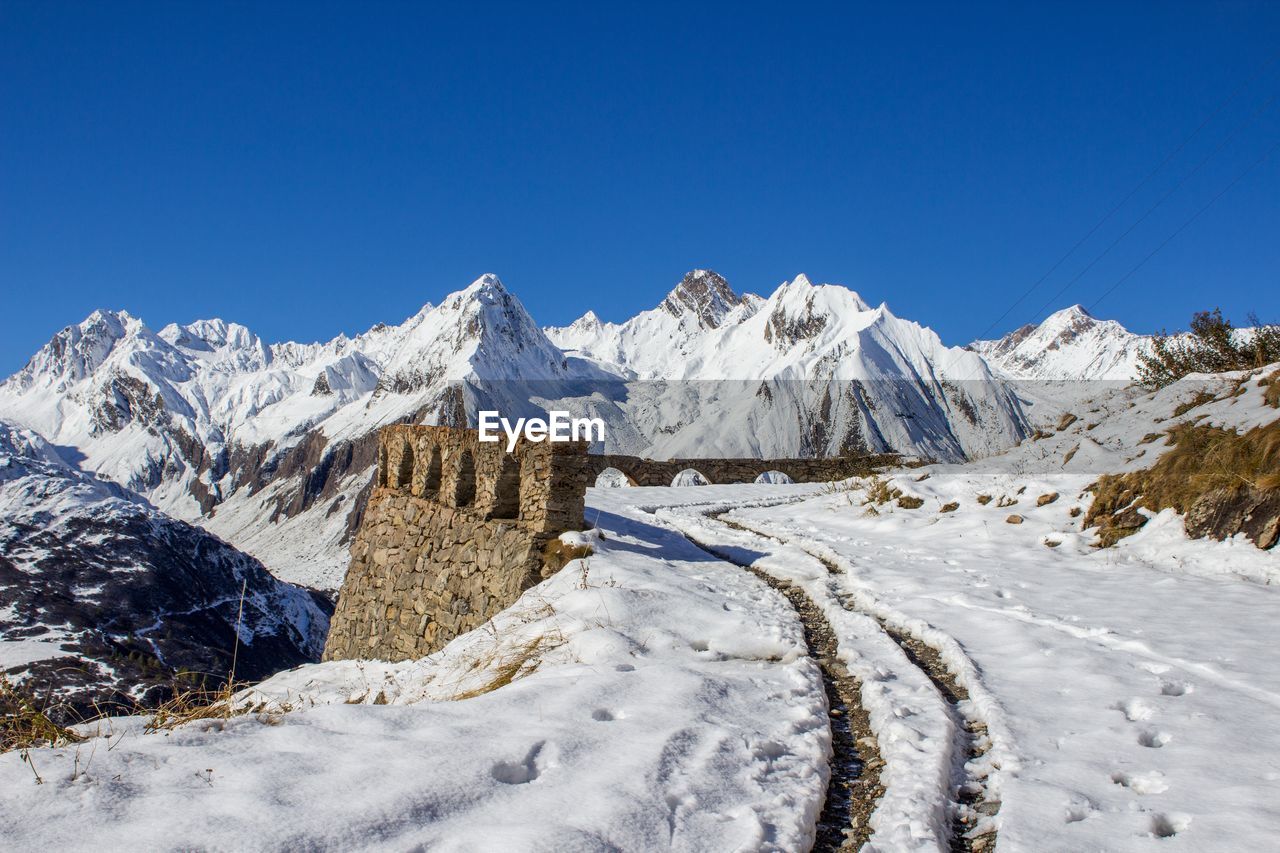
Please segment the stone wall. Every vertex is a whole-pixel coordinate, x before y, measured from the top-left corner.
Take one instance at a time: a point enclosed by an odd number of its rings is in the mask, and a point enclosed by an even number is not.
[[[556,555],[546,548],[561,532],[584,528],[584,491],[606,467],[617,468],[639,485],[669,485],[679,471],[693,467],[714,483],[751,482],[764,471],[779,470],[798,482],[829,481],[866,473],[895,458],[870,456],[821,459],[690,459],[657,461],[622,455],[588,455],[586,443],[519,442],[509,454],[500,442],[480,443],[476,431],[454,427],[394,425],[383,428],[377,436],[377,470],[368,502],[351,547],[351,563],[341,588],[323,658],[403,660],[422,657],[443,647],[451,639],[478,626],[515,601],[522,592],[561,567]]]
[[[324,656],[325,660],[354,659],[404,660],[422,657],[444,646],[449,640],[484,623],[558,566],[544,564],[543,549],[564,530],[582,529],[585,487],[595,477],[583,443],[519,442],[511,454],[499,443],[479,443],[476,431],[446,427],[394,425],[380,431],[374,487],[351,549],[351,562],[338,599]]]
[[[797,483],[834,481],[866,474],[897,461],[899,457],[893,454],[816,458],[789,458],[767,459],[733,458],[726,459],[700,458],[653,460],[632,456],[607,454],[589,456],[593,482],[596,475],[608,468],[618,469],[636,486],[669,486],[680,471],[691,469],[699,471],[713,484],[738,483],[752,483],[760,474],[770,471],[781,471]]]

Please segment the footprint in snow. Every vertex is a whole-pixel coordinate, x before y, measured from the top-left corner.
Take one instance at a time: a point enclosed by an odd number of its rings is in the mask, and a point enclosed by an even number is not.
[[[1188,682],[1171,680],[1162,682],[1161,689],[1161,694],[1165,696],[1182,696],[1194,691],[1194,686]]]
[[[1126,719],[1132,722],[1150,719],[1153,715],[1155,709],[1139,697],[1118,702],[1111,707],[1124,713]]]
[[[1098,810],[1096,806],[1093,802],[1083,798],[1078,798],[1071,801],[1067,807],[1065,813],[1065,823],[1074,823],[1083,821]]]
[[[1156,814],[1152,816],[1149,835],[1159,838],[1167,838],[1175,836],[1189,827],[1192,821],[1192,817],[1184,813],[1175,812],[1166,814]]]
[[[1161,748],[1168,743],[1172,739],[1172,735],[1166,732],[1153,729],[1149,729],[1139,733],[1138,742],[1141,746],[1149,748]]]
[[[539,759],[545,745],[545,741],[541,741],[533,745],[523,760],[519,762],[500,762],[492,767],[491,774],[494,779],[504,784],[525,784],[536,780],[539,776],[543,769]]]
[[[1127,788],[1140,795],[1157,794],[1167,791],[1169,787],[1168,783],[1164,781],[1164,775],[1158,771],[1139,773],[1116,772],[1111,775],[1112,782]]]

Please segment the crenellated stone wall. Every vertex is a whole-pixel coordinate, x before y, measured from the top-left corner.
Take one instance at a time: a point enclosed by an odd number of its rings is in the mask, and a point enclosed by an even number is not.
[[[544,548],[563,531],[583,528],[584,490],[594,475],[584,443],[519,442],[511,454],[499,443],[479,443],[476,431],[449,427],[396,425],[384,428],[379,435],[377,473],[364,517],[351,547],[351,562],[338,599],[324,655],[325,660],[354,659],[404,660],[426,656],[458,635],[479,626],[558,566],[544,564]]]

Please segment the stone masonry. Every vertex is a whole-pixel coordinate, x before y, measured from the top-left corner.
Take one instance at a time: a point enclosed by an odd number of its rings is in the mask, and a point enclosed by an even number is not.
[[[544,563],[544,548],[562,532],[582,528],[585,488],[594,477],[584,443],[519,442],[511,454],[501,443],[479,443],[476,431],[449,427],[394,425],[380,431],[375,485],[351,549],[351,562],[338,598],[323,659],[358,659],[406,660],[421,657],[443,647],[449,640],[483,623],[560,565]]]
[[[891,454],[814,458],[787,458],[765,459],[743,458],[698,458],[654,460],[633,456],[608,454],[589,456],[593,477],[608,468],[619,470],[636,486],[670,486],[675,476],[684,469],[698,470],[713,484],[736,483],[752,483],[760,474],[770,471],[781,471],[797,483],[814,482],[827,482],[868,474],[880,467],[896,462],[901,457]]]

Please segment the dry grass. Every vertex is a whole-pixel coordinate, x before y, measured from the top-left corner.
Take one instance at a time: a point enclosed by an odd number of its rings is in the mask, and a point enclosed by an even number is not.
[[[865,492],[867,496],[866,504],[881,505],[896,500],[902,496],[901,490],[894,487],[888,482],[876,475],[872,475],[865,483]]]
[[[1135,511],[1138,506],[1154,511],[1171,508],[1185,514],[1200,497],[1221,489],[1236,490],[1249,487],[1264,491],[1280,489],[1280,424],[1279,420],[1241,434],[1218,428],[1189,424],[1178,425],[1169,431],[1168,448],[1151,468],[1119,475],[1104,475],[1089,488],[1095,493],[1095,500],[1084,520],[1084,528],[1098,527],[1101,546],[1110,545],[1139,529],[1145,521]]]
[[[517,679],[533,672],[540,664],[542,655],[565,642],[563,636],[555,633],[538,636],[514,650],[509,650],[505,654],[479,658],[472,663],[472,670],[482,668],[492,671],[490,679],[478,687],[457,694],[451,698],[456,701],[478,697],[494,691],[511,683]]]
[[[179,726],[201,720],[227,720],[254,710],[252,705],[234,703],[233,696],[246,686],[228,681],[222,687],[210,690],[203,687],[179,691],[170,699],[163,703],[152,712],[152,717],[145,727],[146,732],[170,731]]]
[[[1061,431],[1066,429],[1078,419],[1076,415],[1068,412],[1063,414],[1059,420],[1056,427],[1057,431]]]
[[[977,503],[984,506],[990,503],[992,499],[992,496],[987,494],[981,494],[976,497]]]
[[[1262,379],[1259,384],[1265,388],[1264,395],[1264,400],[1266,404],[1273,408],[1280,408],[1280,370],[1277,370]]]
[[[898,506],[905,509],[917,509],[924,505],[923,499],[914,496],[906,495],[902,495],[897,500]]]
[[[948,513],[953,512],[959,509],[959,503],[954,501],[944,504],[939,511],[941,513]]]
[[[48,709],[14,685],[4,676],[0,674],[0,753],[81,742],[86,739],[69,729],[54,723],[47,713]]]
[[[1202,390],[1197,392],[1193,398],[1178,405],[1173,412],[1173,417],[1179,417],[1185,414],[1191,410],[1212,401],[1216,399],[1215,394]]]

